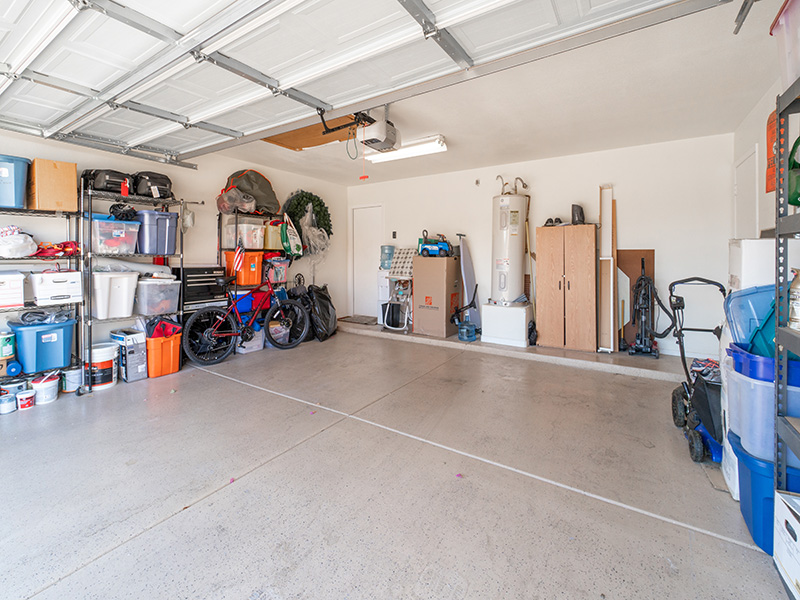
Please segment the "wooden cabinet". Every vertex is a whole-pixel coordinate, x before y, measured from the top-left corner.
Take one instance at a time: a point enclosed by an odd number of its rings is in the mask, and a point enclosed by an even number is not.
[[[536,321],[539,345],[590,351],[597,351],[596,280],[596,230],[594,225],[570,225],[537,228],[536,299]]]

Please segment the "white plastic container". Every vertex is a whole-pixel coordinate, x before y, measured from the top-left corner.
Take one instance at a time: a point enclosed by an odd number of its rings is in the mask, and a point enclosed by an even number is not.
[[[730,412],[728,395],[730,384],[730,373],[734,371],[732,357],[727,356],[723,350],[720,357],[721,393],[721,406],[723,413],[723,452],[721,468],[726,484],[734,500],[739,501],[738,461],[728,440],[727,435],[730,428]],[[725,337],[726,327],[721,337]]]
[[[231,249],[235,248],[239,237],[241,236],[245,249],[260,249],[264,248],[264,232],[265,230],[263,225],[246,224],[240,223],[238,226],[238,237],[236,234],[236,225],[225,225],[223,233],[223,248]]]
[[[80,271],[50,271],[39,273],[30,273],[29,278],[36,306],[48,306],[76,302],[81,302],[83,295],[82,279]]]
[[[31,381],[31,387],[36,393],[35,404],[38,405],[48,404],[56,400],[58,396],[59,384],[60,379],[58,373],[54,373],[49,375],[36,378]]]
[[[17,271],[0,271],[0,308],[24,306],[24,275]]]
[[[0,415],[9,414],[17,410],[16,395],[15,393],[12,393],[6,390],[0,390]]]
[[[76,368],[63,370],[61,376],[61,392],[70,393],[77,391],[82,384],[82,369],[78,367]]]
[[[24,390],[17,393],[16,396],[17,408],[20,410],[26,410],[34,407],[35,402],[36,390]]]
[[[99,319],[121,318],[132,316],[134,299],[136,291],[136,284],[139,276],[139,272],[92,272],[93,284],[92,316]]]
[[[95,215],[92,222],[92,248],[95,253],[109,255],[133,254],[136,250],[140,223],[135,221],[120,221],[98,218],[102,215]]]
[[[782,87],[785,91],[800,75],[800,0],[789,0],[781,9],[770,29],[770,34],[777,38],[781,71]]]
[[[774,383],[756,380],[732,370],[728,374],[727,396],[729,425],[731,430],[741,438],[742,447],[751,455],[761,460],[774,462]],[[788,403],[787,416],[800,417],[800,388],[789,386],[788,391]],[[790,452],[788,458],[788,466],[800,469],[800,460]]]
[[[177,312],[181,281],[162,279],[142,279],[138,281],[135,305],[136,314],[147,315],[156,315]]]

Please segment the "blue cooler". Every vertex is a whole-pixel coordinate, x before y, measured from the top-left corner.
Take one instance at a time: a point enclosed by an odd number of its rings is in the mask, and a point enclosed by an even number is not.
[[[0,207],[15,208],[21,209],[25,207],[25,199],[27,187],[28,170],[31,163],[30,159],[5,155],[0,155]]]
[[[74,327],[76,323],[76,319],[70,319],[64,322],[49,324],[35,324],[27,325],[9,322],[8,325],[16,335],[17,359],[22,365],[23,372],[28,374],[63,368],[70,364]]]

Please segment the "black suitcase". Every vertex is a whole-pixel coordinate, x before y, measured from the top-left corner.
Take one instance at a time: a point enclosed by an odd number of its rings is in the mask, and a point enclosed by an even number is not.
[[[134,186],[136,195],[158,198],[168,198],[172,196],[171,185],[171,181],[169,177],[163,174],[152,172],[139,172],[134,175]]]
[[[81,176],[84,181],[85,185],[90,186],[95,190],[119,193],[126,193],[122,191],[124,182],[127,193],[133,193],[133,179],[130,175],[114,170],[103,169],[99,170],[84,170]]]

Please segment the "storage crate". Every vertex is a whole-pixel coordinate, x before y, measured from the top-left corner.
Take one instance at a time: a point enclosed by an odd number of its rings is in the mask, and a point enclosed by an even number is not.
[[[240,237],[245,249],[262,249],[264,246],[264,225],[246,224],[239,223],[237,236],[237,225],[226,225],[223,229],[223,233],[222,248],[235,248]]]
[[[135,303],[135,309],[137,314],[146,315],[156,315],[177,312],[181,284],[180,281],[161,279],[140,279],[138,282]]]
[[[0,307],[16,307],[24,305],[24,275],[17,271],[0,271]]]
[[[17,359],[22,365],[23,372],[30,374],[47,370],[64,368],[70,364],[74,328],[76,320],[70,319],[64,322],[49,324],[35,324],[27,325],[9,322],[8,325],[15,334],[17,354]]]
[[[135,221],[117,221],[108,215],[92,214],[92,247],[94,252],[101,254],[119,255],[135,253],[140,223]]]
[[[726,316],[734,342],[742,344],[749,344],[755,332],[767,321],[774,303],[775,285],[760,286],[748,288],[733,292],[724,300],[724,307]]]
[[[263,350],[265,345],[265,337],[263,328],[255,331],[254,338],[248,342],[238,343],[235,344],[235,354],[246,354]]]
[[[731,431],[727,436],[738,461],[740,504],[740,510],[754,542],[767,554],[772,555],[773,549],[774,488],[774,462],[761,460],[748,453],[742,446],[739,437]],[[789,467],[787,471],[787,491],[796,492],[800,491],[800,470]]]
[[[251,311],[253,306],[253,296],[247,296],[248,291],[241,291],[236,293],[236,306],[237,310],[241,313],[246,313]]]
[[[770,29],[770,34],[776,37],[778,43],[779,57],[781,68],[782,89],[786,90],[800,75],[800,3],[796,0],[789,0],[783,4]]]
[[[31,161],[25,158],[5,155],[0,155],[0,207],[17,208],[25,208],[25,201],[27,184],[28,172]]]
[[[752,455],[761,460],[771,460],[774,455],[774,383],[749,378],[735,371],[728,373],[727,391],[728,419],[730,428],[739,438],[744,449]],[[800,388],[788,386],[787,416],[800,417]],[[788,464],[793,467],[800,468],[800,462],[796,456],[789,451],[788,456]]]
[[[256,285],[262,282],[262,252],[245,252],[244,262],[242,268],[238,273],[233,271],[233,263],[235,251],[225,252],[226,266],[226,274],[229,276],[236,274],[236,283],[239,285]]]
[[[119,318],[130,317],[132,313],[137,281],[139,276],[139,272],[92,272],[93,281],[92,316],[99,319]]]
[[[288,269],[290,264],[290,260],[283,260],[271,259],[269,262],[274,266],[269,271],[269,279],[272,284],[281,284],[286,283],[288,276]]]
[[[148,377],[157,377],[174,373],[180,369],[181,342],[182,333],[178,333],[169,337],[153,338],[147,338],[146,342],[147,350],[147,367]]]
[[[179,214],[152,210],[139,210],[136,219],[140,224],[137,237],[138,245],[138,253],[142,254],[163,255],[173,255],[176,251],[176,239]]]
[[[134,329],[119,329],[110,332],[110,339],[115,342],[120,346],[119,357],[119,376],[126,382],[132,382],[147,378],[147,354],[145,333]]]
[[[735,371],[753,379],[764,381],[774,381],[774,373],[775,365],[773,357],[755,355],[750,350],[749,344],[739,344],[734,342],[730,344],[727,350],[728,356],[732,357]],[[788,360],[788,386],[800,387],[800,361],[794,360]]]
[[[81,302],[83,295],[82,276],[80,271],[47,271],[40,273],[30,273],[29,278],[35,303],[39,306],[47,306],[77,302]]]

